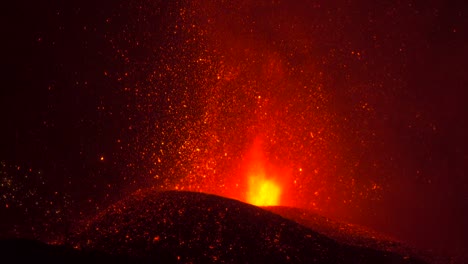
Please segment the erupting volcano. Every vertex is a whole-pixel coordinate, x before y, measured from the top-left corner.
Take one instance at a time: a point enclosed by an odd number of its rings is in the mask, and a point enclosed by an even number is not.
[[[354,262],[420,263],[419,251],[407,250],[406,246],[454,256],[466,255],[468,242],[468,176],[467,111],[468,18],[466,1],[274,0],[176,0],[84,1],[7,1],[1,20],[4,49],[0,106],[0,239],[21,237],[49,241],[54,245],[0,241],[0,255],[15,251],[1,245],[25,246],[49,256],[76,255],[93,258],[94,252],[105,260],[128,257],[129,262],[163,260],[187,262],[260,262],[329,263]]]

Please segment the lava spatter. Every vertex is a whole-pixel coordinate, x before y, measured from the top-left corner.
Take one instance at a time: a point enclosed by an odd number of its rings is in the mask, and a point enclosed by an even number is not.
[[[282,28],[289,16],[278,13],[278,25],[265,28],[265,22],[248,14],[258,8],[277,13],[282,6],[263,6],[252,3],[242,6],[215,6],[201,1],[183,7],[177,28],[186,35],[188,43],[197,52],[191,53],[189,64],[196,63],[197,67],[184,69],[204,77],[191,80],[191,86],[182,88],[197,94],[188,101],[178,98],[170,103],[174,110],[178,107],[196,110],[198,114],[189,118],[183,115],[175,115],[185,120],[180,131],[177,126],[170,129],[181,145],[175,153],[176,168],[183,177],[173,183],[176,188],[214,193],[245,201],[249,188],[249,180],[245,168],[251,146],[255,144],[256,138],[262,138],[265,158],[270,164],[289,171],[278,176],[264,186],[274,186],[278,180],[287,187],[280,191],[283,196],[294,193],[300,196],[300,189],[314,182],[317,189],[324,188],[319,178],[304,177],[318,170],[324,176],[332,173],[330,146],[336,136],[333,131],[334,118],[328,101],[329,93],[324,86],[323,72],[317,67],[319,61],[306,57],[296,63],[297,54],[288,52],[288,43],[279,40],[270,40],[268,35],[295,34],[295,28]],[[262,176],[250,179],[250,183],[263,180]],[[226,14],[222,9],[231,8]],[[303,28],[312,32],[314,28]],[[177,57],[182,55],[173,53]]]
[[[4,21],[4,82],[1,90],[0,207],[0,236],[13,234],[36,238],[60,235],[79,219],[88,219],[138,189],[150,187],[160,190],[188,190],[215,194],[254,204],[276,204],[316,210],[328,217],[366,225],[427,248],[441,248],[464,255],[468,237],[465,233],[467,219],[466,134],[466,44],[467,18],[465,2],[423,1],[287,1],[266,0],[192,1],[133,0],[126,1],[6,2]],[[257,158],[251,158],[256,148]]]

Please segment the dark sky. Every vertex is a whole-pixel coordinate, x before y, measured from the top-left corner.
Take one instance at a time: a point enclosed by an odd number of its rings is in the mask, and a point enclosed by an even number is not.
[[[253,141],[262,140],[266,162],[285,172],[283,179],[289,205],[317,210],[328,216],[368,226],[419,247],[461,255],[468,249],[468,177],[467,63],[468,5],[461,1],[293,1],[232,1],[217,3],[208,1],[176,2],[135,0],[131,1],[50,1],[46,4],[35,1],[9,2],[1,11],[2,88],[0,92],[0,214],[6,216],[1,222],[0,235],[37,236],[60,235],[76,223],[76,219],[85,219],[139,188],[184,189],[210,192],[242,200],[234,186],[243,194],[241,173]]]

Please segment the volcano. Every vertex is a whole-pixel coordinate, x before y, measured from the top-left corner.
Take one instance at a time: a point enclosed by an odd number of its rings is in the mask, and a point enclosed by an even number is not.
[[[361,244],[350,243],[354,232],[333,231],[340,236],[321,231],[332,228],[310,218],[308,223],[315,222],[316,230],[299,223],[276,214],[269,210],[231,199],[209,194],[180,191],[163,191],[146,190],[137,192],[110,207],[90,221],[70,238],[69,242],[73,247],[85,252],[98,252],[110,256],[126,256],[130,259],[151,260],[164,260],[168,262],[197,263],[217,262],[226,263],[407,263],[426,263],[417,257],[375,246],[375,243],[367,243],[360,238]],[[284,215],[285,208],[280,208]]]

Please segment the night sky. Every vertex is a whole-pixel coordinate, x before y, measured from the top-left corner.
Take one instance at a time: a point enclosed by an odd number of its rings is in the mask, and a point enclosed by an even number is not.
[[[50,240],[73,231],[74,226],[139,189],[186,190],[213,193],[247,202],[249,180],[246,176],[253,166],[261,167],[268,178],[281,185],[282,193],[279,204],[313,210],[331,218],[367,226],[419,248],[451,255],[465,255],[468,247],[468,107],[468,5],[462,1],[254,1],[161,1],[155,0],[107,1],[9,1],[1,10],[2,60],[0,99],[0,237],[26,237]]]

